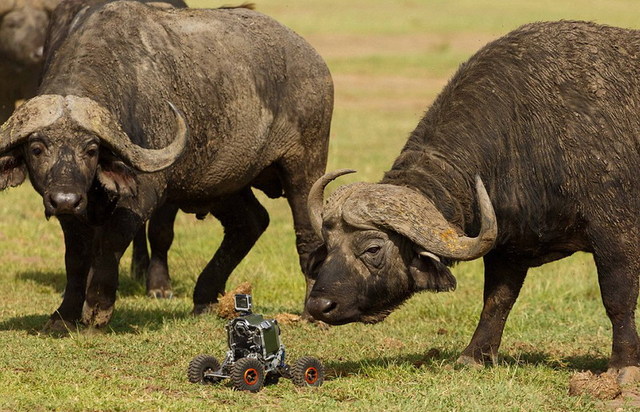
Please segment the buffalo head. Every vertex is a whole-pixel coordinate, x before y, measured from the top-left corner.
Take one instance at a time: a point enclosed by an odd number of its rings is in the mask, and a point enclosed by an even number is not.
[[[480,177],[476,179],[477,197],[481,215],[481,230],[476,238],[467,237],[457,228],[448,223],[432,202],[422,194],[408,187],[385,184],[357,183],[340,187],[323,206],[323,189],[330,181],[343,174],[354,171],[342,170],[324,175],[311,189],[308,204],[313,226],[325,245],[316,252],[315,260],[320,263],[313,269],[317,277],[307,303],[307,309],[314,318],[332,324],[340,324],[358,321],[368,323],[381,321],[395,308],[414,293],[422,290],[447,291],[455,289],[457,282],[444,262],[475,259],[487,253],[493,246],[497,233],[495,213]]]
[[[183,115],[169,102],[177,120],[177,127],[174,142],[162,149],[148,149],[133,144],[129,136],[124,132],[112,113],[91,99],[77,96],[41,95],[29,100],[19,107],[5,124],[0,129],[0,190],[21,184],[28,173],[34,188],[43,195],[46,216],[66,214],[85,215],[90,191],[96,180],[110,193],[119,196],[129,196],[137,193],[136,176],[130,167],[145,172],[159,171],[173,164],[184,149],[188,133]]]
[[[44,44],[49,23],[49,17],[54,8],[59,4],[61,0],[1,0],[0,5],[0,56],[10,60],[19,65],[30,66],[38,64],[42,61]]]

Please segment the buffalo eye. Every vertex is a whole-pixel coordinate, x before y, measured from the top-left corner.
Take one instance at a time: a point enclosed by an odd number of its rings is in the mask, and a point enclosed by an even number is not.
[[[379,268],[382,266],[384,259],[384,253],[382,253],[382,245],[378,244],[369,244],[364,248],[360,255],[360,259],[371,268]]]
[[[21,21],[20,21],[15,18],[5,18],[4,24],[6,28],[11,29],[16,29],[20,27],[21,23]]]
[[[377,254],[381,249],[381,247],[379,246],[373,246],[366,249],[365,253],[373,255]]]
[[[98,146],[96,145],[90,145],[86,150],[86,155],[91,158],[96,157],[98,153]]]
[[[32,155],[36,157],[40,156],[44,151],[45,149],[45,145],[40,142],[35,142],[30,145],[30,150]]]

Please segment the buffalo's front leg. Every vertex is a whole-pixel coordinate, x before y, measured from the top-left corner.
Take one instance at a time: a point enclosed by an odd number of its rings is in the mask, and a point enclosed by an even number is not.
[[[93,245],[93,258],[89,275],[87,281],[87,287],[84,305],[82,309],[82,322],[89,326],[98,327],[105,326],[110,320],[115,302],[118,283],[118,265],[122,255],[143,223],[143,219],[128,209],[120,208],[115,210],[109,221],[95,230]]]
[[[80,320],[84,301],[87,276],[90,268],[91,256],[91,247],[94,231],[92,227],[71,216],[60,216],[59,220],[64,234],[65,246],[65,263],[67,279],[63,301],[60,306],[51,316],[44,328],[45,332],[65,332],[75,327],[76,322]]]
[[[225,284],[230,274],[250,250],[269,224],[269,218],[267,212],[257,200],[250,189],[246,188],[234,195],[226,197],[216,204],[211,212],[221,223],[224,228],[224,234],[223,241],[211,260],[204,269],[198,278],[194,292],[194,314],[204,313],[210,305],[217,302],[217,296],[225,292]]]
[[[292,212],[296,238],[296,247],[298,252],[300,265],[305,278],[306,286],[302,317],[307,320],[312,320],[312,316],[307,312],[306,303],[315,282],[318,273],[314,273],[314,266],[311,258],[312,254],[322,246],[322,240],[318,238],[311,225],[310,219],[307,208],[307,200],[312,184],[324,173],[326,162],[326,156],[322,155],[327,152],[320,151],[316,153],[308,154],[303,160],[294,158],[283,160],[283,171],[281,175],[285,193]]]
[[[518,296],[526,275],[528,267],[519,265],[515,262],[490,253],[484,257],[485,273],[484,298],[484,304],[478,325],[469,344],[458,359],[458,363],[471,364],[480,364],[486,361],[496,361],[503,331],[509,313]]]

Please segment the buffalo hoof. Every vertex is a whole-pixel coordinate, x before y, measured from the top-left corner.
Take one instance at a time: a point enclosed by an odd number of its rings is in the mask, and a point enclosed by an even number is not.
[[[151,298],[164,299],[169,299],[173,298],[173,291],[169,289],[163,289],[159,288],[157,289],[152,289],[147,292],[147,296]]]
[[[479,361],[474,358],[470,356],[464,355],[460,355],[456,361],[456,364],[475,368],[481,368],[485,365],[484,364],[483,362]]]
[[[90,307],[85,300],[82,311],[82,315],[81,319],[84,324],[91,327],[99,328],[105,326],[109,321],[112,315],[113,311],[113,306],[105,310],[96,306]]]
[[[212,303],[208,304],[195,304],[191,314],[196,316],[206,314],[217,314],[217,311],[218,303]]]
[[[42,330],[42,333],[50,335],[61,336],[65,336],[69,334],[78,330],[77,324],[74,322],[67,321],[57,318],[59,319],[49,319],[44,326]]]
[[[640,367],[636,366],[629,366],[621,368],[609,368],[607,372],[614,375],[619,385],[623,386],[633,384],[640,381]]]

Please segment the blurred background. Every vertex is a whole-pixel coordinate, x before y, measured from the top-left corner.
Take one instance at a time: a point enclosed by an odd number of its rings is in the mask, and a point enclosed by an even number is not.
[[[65,283],[62,233],[56,220],[45,221],[41,197],[27,184],[0,193],[0,348],[0,380],[5,383],[0,399],[14,399],[14,403],[0,403],[0,409],[117,410],[187,410],[205,406],[218,409],[251,408],[385,410],[420,408],[431,410],[573,410],[599,409],[589,398],[567,398],[566,387],[570,373],[580,369],[602,370],[609,356],[610,326],[601,303],[592,258],[584,253],[531,271],[507,325],[501,350],[505,363],[482,371],[458,371],[454,360],[472,336],[482,304],[482,262],[463,263],[454,268],[459,290],[446,294],[422,294],[413,298],[382,324],[373,326],[349,325],[324,331],[308,325],[288,328],[285,340],[294,355],[310,353],[327,360],[331,380],[322,391],[312,395],[295,393],[291,386],[277,386],[253,397],[185,385],[184,369],[192,356],[210,349],[219,356],[224,352],[224,321],[207,317],[195,319],[188,316],[195,279],[221,241],[222,228],[212,217],[198,222],[193,215],[179,214],[169,261],[176,298],[157,302],[144,297],[144,287],[129,277],[130,252],[122,259],[119,295],[113,319],[104,336],[74,335],[73,339],[59,340],[38,337],[38,331],[60,302]],[[413,128],[459,65],[485,44],[527,22],[548,20],[584,20],[630,28],[640,28],[640,13],[637,0],[514,0],[255,0],[256,10],[274,17],[309,41],[329,65],[335,84],[335,101],[328,169],[355,168],[359,173],[342,177],[337,184],[379,180],[395,159]],[[269,228],[229,279],[228,290],[245,281],[253,284],[255,310],[270,315],[282,312],[301,313],[305,285],[298,265],[291,215],[285,199],[272,200],[259,196],[272,217]],[[215,7],[235,4],[228,1],[190,0],[192,7]]]

